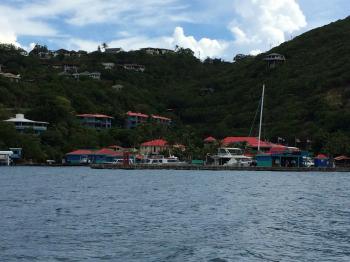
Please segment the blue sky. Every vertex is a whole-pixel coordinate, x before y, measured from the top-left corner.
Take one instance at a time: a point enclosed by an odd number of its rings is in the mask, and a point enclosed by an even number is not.
[[[14,43],[30,50],[34,43],[46,44],[50,49],[64,48],[69,49],[93,51],[104,41],[111,47],[121,47],[126,50],[130,50],[148,46],[169,48],[173,49],[177,45],[192,49],[198,57],[204,58],[208,56],[223,58],[230,61],[236,53],[255,54],[262,52],[310,29],[347,17],[350,13],[350,0],[217,0],[68,0],[0,0],[0,42]]]

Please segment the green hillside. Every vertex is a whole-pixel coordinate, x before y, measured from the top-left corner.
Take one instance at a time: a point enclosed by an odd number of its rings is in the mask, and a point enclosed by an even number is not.
[[[304,34],[273,49],[269,53],[280,53],[286,57],[286,62],[273,69],[268,69],[264,54],[254,57],[247,57],[234,63],[208,59],[203,62],[195,58],[190,50],[180,49],[177,53],[162,55],[151,55],[138,51],[109,54],[102,52],[95,52],[79,57],[65,57],[60,55],[50,59],[40,59],[33,53],[28,56],[21,55],[19,49],[6,45],[0,45],[0,62],[3,66],[3,71],[21,75],[22,79],[18,84],[0,76],[0,119],[6,119],[17,113],[25,113],[27,118],[50,122],[49,130],[40,137],[30,134],[17,134],[11,125],[0,122],[0,148],[15,147],[23,147],[27,159],[31,158],[36,160],[53,159],[60,159],[64,153],[77,148],[92,148],[114,144],[126,146],[136,146],[142,141],[153,138],[164,137],[171,141],[189,145],[189,154],[201,155],[201,140],[209,134],[218,137],[242,135],[247,137],[253,123],[252,135],[256,135],[257,122],[252,123],[259,103],[262,84],[266,83],[266,89],[263,134],[265,139],[276,141],[277,137],[283,137],[290,145],[294,145],[296,138],[301,141],[311,140],[314,151],[335,154],[350,153],[350,21],[350,17]],[[151,114],[155,113],[170,117],[175,121],[169,129],[149,123],[132,131],[124,129],[125,112],[129,110]],[[82,127],[74,116],[78,113],[102,113],[115,117],[113,129],[105,131],[97,131]],[[60,75],[62,71],[57,65],[68,64],[77,64],[79,72],[101,72],[101,81],[81,77],[79,81]],[[129,71],[117,66],[111,70],[105,70],[101,63],[112,62],[116,64],[141,64],[147,69],[143,72]],[[121,90],[113,89],[113,85],[123,85]]]

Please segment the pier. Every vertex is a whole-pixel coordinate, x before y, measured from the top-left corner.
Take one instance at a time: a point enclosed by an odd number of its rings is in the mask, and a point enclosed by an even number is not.
[[[161,165],[139,164],[128,165],[116,164],[91,164],[90,167],[94,169],[113,169],[136,170],[189,170],[226,171],[267,171],[300,172],[350,172],[350,167],[320,168],[322,167],[246,167],[230,166],[208,165]]]

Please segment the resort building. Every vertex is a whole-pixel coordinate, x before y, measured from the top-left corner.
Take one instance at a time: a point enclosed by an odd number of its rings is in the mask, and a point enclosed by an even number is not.
[[[125,123],[126,128],[130,129],[132,128],[136,128],[138,125],[146,123],[148,121],[149,115],[140,113],[137,113],[129,111],[126,114],[127,118],[126,119],[126,125]]]
[[[107,129],[112,127],[112,121],[113,117],[101,114],[79,114],[77,116],[83,126],[91,128],[100,129]]]
[[[13,152],[11,151],[0,151],[0,165],[7,165],[7,166],[11,164],[11,158],[13,154]]]
[[[66,154],[64,159],[65,163],[75,165],[83,165],[93,163],[111,163],[116,161],[117,160],[123,160],[124,156],[124,152],[119,151],[115,151],[109,148],[101,148],[103,149],[95,150],[88,150],[84,149],[80,150],[76,150]]]
[[[158,139],[156,140],[148,141],[141,144],[140,149],[140,154],[145,155],[154,154],[158,154],[166,150],[168,150],[169,147],[167,141],[162,139]]]
[[[7,120],[4,120],[4,122],[12,123],[14,124],[17,131],[19,132],[23,132],[26,130],[33,130],[35,134],[40,134],[45,131],[47,130],[47,126],[50,124],[47,122],[35,121],[27,119],[24,116],[24,114],[16,114],[15,118],[11,118]]]

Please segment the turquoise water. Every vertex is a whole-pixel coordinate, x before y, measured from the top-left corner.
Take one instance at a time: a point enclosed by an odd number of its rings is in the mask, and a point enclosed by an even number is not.
[[[210,261],[214,262],[231,261],[350,261],[350,173],[310,173],[185,171],[139,170],[93,170],[86,167],[68,168],[25,167],[0,167],[0,261]]]

